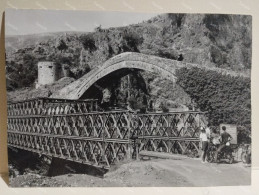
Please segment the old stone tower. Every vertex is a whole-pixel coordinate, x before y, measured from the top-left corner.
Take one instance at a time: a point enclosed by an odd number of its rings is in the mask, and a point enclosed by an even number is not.
[[[62,70],[61,66],[55,63],[56,62],[45,61],[43,62],[38,62],[38,81],[36,85],[36,89],[37,88],[42,85],[50,84],[60,79]]]

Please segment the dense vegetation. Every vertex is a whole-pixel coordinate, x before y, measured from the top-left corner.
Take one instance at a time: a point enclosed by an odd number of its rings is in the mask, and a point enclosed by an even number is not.
[[[177,71],[177,82],[190,96],[197,104],[201,111],[209,111],[210,121],[213,125],[217,125],[221,123],[225,123],[243,125],[250,125],[251,121],[251,101],[250,82],[250,78],[237,77],[233,77],[229,75],[224,75],[216,73],[213,71],[205,71],[199,68],[183,68]]]
[[[235,124],[241,127],[238,129],[243,132],[240,135],[239,139],[243,139],[241,135],[245,131],[251,129],[251,99],[250,82],[250,78],[237,77],[233,77],[229,75],[224,75],[216,73],[213,71],[205,71],[199,68],[182,68],[177,71],[177,82],[190,96],[196,103],[199,108],[203,111],[208,111],[209,122],[213,125],[217,126],[221,123]]]
[[[16,63],[13,61],[11,61],[9,67],[8,65],[6,69],[7,75],[7,90],[9,91],[13,90],[17,88],[27,87],[33,85],[35,80],[37,79],[37,66],[34,65],[37,64],[38,60],[30,54],[25,54],[22,59],[22,63]]]

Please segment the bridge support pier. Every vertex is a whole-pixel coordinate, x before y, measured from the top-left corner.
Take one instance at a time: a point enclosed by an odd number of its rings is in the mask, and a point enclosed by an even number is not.
[[[59,175],[63,173],[64,173],[64,166],[61,165],[64,165],[64,160],[62,159],[53,157],[51,161],[51,162],[48,172],[48,176],[54,176]]]
[[[127,145],[127,155],[126,153],[127,157],[128,160],[132,159],[132,152],[133,154],[132,150],[133,152],[131,145]]]

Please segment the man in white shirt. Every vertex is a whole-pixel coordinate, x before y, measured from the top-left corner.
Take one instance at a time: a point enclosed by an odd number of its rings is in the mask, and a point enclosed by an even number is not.
[[[207,133],[207,138],[210,139],[211,138],[211,134],[210,125],[209,123],[205,129],[206,135]]]
[[[203,163],[205,162],[208,149],[208,140],[209,142],[208,138],[208,134],[207,136],[205,129],[202,127],[201,128],[200,138],[201,146],[202,153],[201,155],[202,163]]]

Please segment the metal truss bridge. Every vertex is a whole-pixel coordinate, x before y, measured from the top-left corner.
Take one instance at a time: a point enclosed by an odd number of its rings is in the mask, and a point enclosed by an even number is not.
[[[204,124],[204,112],[189,111],[185,112],[154,113],[140,114],[126,110],[108,111],[103,112],[98,110],[97,100],[72,100],[41,98],[12,103],[8,103],[8,146],[17,148],[37,153],[43,155],[64,159],[107,169],[118,162],[127,159],[135,158],[141,150],[183,154],[197,154],[199,142],[199,127]]]

